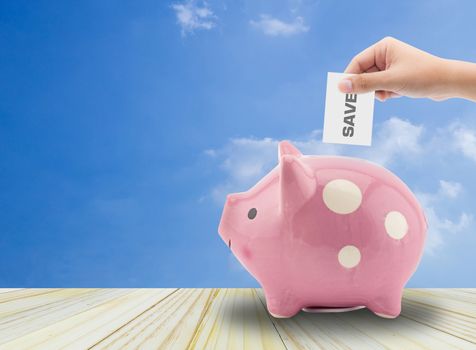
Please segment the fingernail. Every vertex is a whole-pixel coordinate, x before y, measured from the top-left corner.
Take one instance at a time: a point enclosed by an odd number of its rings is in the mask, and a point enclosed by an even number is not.
[[[344,93],[348,93],[352,92],[352,81],[349,79],[344,79],[340,81],[338,85],[339,90]]]

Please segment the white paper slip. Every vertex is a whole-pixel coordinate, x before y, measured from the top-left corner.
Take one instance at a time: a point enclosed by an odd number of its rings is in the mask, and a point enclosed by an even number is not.
[[[371,92],[362,94],[352,94],[341,93],[338,87],[339,81],[350,74],[338,73],[329,72],[327,78],[326,100],[325,109],[323,135],[323,142],[356,145],[371,145],[374,103],[374,96],[375,92]]]

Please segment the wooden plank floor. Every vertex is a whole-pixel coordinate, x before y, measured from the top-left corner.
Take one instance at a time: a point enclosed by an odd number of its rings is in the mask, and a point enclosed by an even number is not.
[[[0,289],[0,349],[209,349],[442,349],[476,349],[476,289],[409,289],[405,290],[402,315],[392,320],[379,318],[366,309],[336,314],[311,314],[302,312],[291,319],[275,319],[268,314],[265,307],[265,300],[261,289]]]

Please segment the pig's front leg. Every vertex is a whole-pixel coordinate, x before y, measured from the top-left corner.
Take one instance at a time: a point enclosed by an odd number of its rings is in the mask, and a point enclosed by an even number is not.
[[[280,290],[272,289],[264,289],[264,290],[268,312],[274,317],[277,318],[288,318],[293,316],[301,310],[301,306],[298,300],[290,289],[284,289]]]

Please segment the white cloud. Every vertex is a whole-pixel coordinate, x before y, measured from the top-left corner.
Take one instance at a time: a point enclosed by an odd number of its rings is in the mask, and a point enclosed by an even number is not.
[[[382,165],[388,165],[398,157],[403,157],[407,158],[417,156],[423,152],[422,137],[424,131],[423,126],[412,124],[411,122],[396,117],[392,117],[380,125],[376,133],[372,147],[368,148],[363,157],[373,161]]]
[[[227,176],[227,179],[222,183],[217,185],[212,191],[212,198],[219,203],[224,199],[227,193],[246,190],[252,183],[257,181],[260,177],[271,169],[276,165],[276,154],[278,145],[277,141],[269,138],[261,139],[239,138],[231,140],[222,150],[208,150],[206,154],[213,154],[221,160],[220,166]]]
[[[460,183],[442,180],[440,180],[440,184],[439,193],[441,196],[445,196],[451,198],[455,198],[460,194],[462,190],[462,186]]]
[[[171,6],[174,11],[176,12],[177,22],[180,26],[182,35],[184,36],[188,33],[192,33],[196,30],[209,30],[216,26],[216,17],[213,13],[208,4],[204,1],[200,6],[195,0],[191,0],[181,3],[176,3]]]
[[[259,20],[255,21],[251,20],[250,23],[253,27],[260,29],[264,34],[271,36],[289,36],[309,31],[310,27],[304,24],[304,19],[299,16],[295,18],[292,22],[286,22],[278,19],[266,14],[261,14]]]
[[[461,212],[456,220],[447,218],[442,214],[443,210],[439,210],[437,209],[449,199],[456,199],[464,187],[459,183],[440,180],[440,186],[437,192],[433,193],[429,193],[417,192],[416,194],[424,210],[428,223],[427,242],[426,240],[425,252],[426,252],[432,255],[443,243],[448,234],[453,234],[461,232],[469,226],[473,219],[472,215],[465,212]]]
[[[453,123],[450,127],[453,145],[456,149],[460,151],[467,157],[472,160],[476,162],[476,132],[472,129],[459,123]]]

